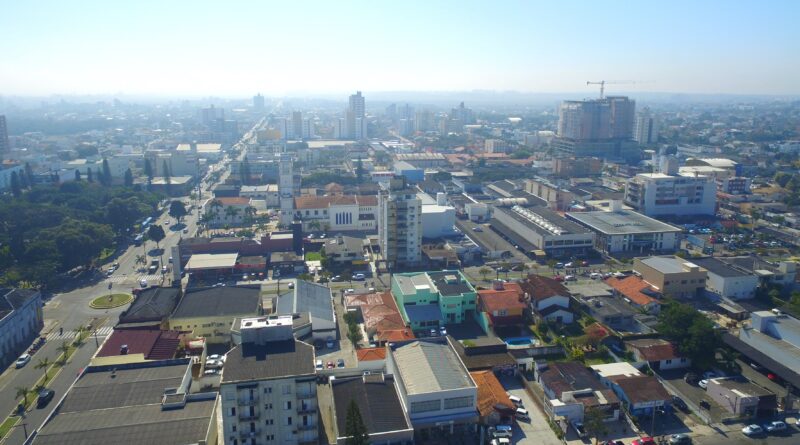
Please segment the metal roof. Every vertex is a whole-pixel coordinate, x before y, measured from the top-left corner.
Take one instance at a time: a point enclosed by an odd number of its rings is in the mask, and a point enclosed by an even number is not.
[[[476,386],[451,346],[445,342],[417,340],[394,347],[392,352],[396,366],[404,384],[407,393],[411,395],[464,388],[472,388]]]

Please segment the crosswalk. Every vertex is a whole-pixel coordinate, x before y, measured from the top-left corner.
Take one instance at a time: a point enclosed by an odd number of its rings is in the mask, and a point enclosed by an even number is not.
[[[162,278],[162,274],[131,275],[124,274],[114,275],[106,279],[106,282],[117,284],[137,284],[143,279],[147,280],[148,284],[152,284],[160,282]]]
[[[56,329],[46,336],[47,341],[58,340],[69,340],[73,339],[77,336],[76,332],[70,330],[66,330],[60,334],[58,329]],[[97,330],[97,337],[100,338],[105,337],[109,335],[113,332],[113,327],[109,326],[105,326],[107,327],[102,327]],[[90,336],[94,337],[94,331],[92,331]]]

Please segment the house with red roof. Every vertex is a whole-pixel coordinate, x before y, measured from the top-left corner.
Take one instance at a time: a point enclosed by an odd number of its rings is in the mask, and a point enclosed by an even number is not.
[[[667,340],[659,339],[638,339],[625,342],[626,348],[632,352],[635,360],[638,362],[646,362],[653,370],[666,370],[671,369],[686,368],[691,365],[691,360],[679,354],[677,346]]]
[[[654,315],[659,313],[661,304],[654,296],[658,294],[658,290],[654,288],[640,277],[632,275],[621,278],[611,277],[604,281],[612,288],[615,295],[624,299],[628,303],[635,307],[643,309],[649,313]]]
[[[510,421],[515,413],[516,407],[511,401],[505,389],[491,370],[469,372],[478,389],[478,395],[477,406],[480,416],[480,423],[484,425],[496,425],[502,422]]]
[[[520,324],[524,322],[524,311],[528,305],[521,286],[517,283],[506,283],[499,281],[493,283],[493,289],[477,290],[477,307],[488,326],[483,327],[499,327]]]
[[[207,200],[203,205],[201,211],[201,215],[207,215],[209,221],[208,223],[211,227],[234,226],[238,226],[242,224],[248,214],[254,212],[254,208],[251,205],[251,199],[248,197],[220,197]]]
[[[102,345],[95,357],[99,363],[107,364],[119,360],[123,362],[165,360],[175,358],[181,343],[181,331],[149,329],[115,329]]]
[[[554,279],[535,274],[531,274],[525,279],[519,283],[525,295],[530,301],[531,307],[534,313],[538,318],[559,323],[563,323],[568,324],[574,322],[574,315],[570,308],[571,295],[567,288],[561,283]]]

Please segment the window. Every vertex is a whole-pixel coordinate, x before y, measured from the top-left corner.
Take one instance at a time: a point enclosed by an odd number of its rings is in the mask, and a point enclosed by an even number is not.
[[[232,425],[232,432],[236,432],[237,431],[237,427],[236,425]]]
[[[291,410],[292,408],[292,402],[290,401],[286,401],[285,404],[285,409],[287,410]]]
[[[441,400],[432,400],[430,401],[412,402],[410,412],[415,413],[434,411],[441,409]]]
[[[272,388],[270,387],[265,387],[264,389],[264,393],[267,394],[271,394],[272,392]]]
[[[231,406],[229,415],[231,416],[235,416],[236,414],[236,408]]]
[[[287,418],[287,424],[285,425],[290,426],[292,425],[292,417],[290,416],[288,417]]]
[[[268,403],[264,405],[265,410],[271,410],[273,407],[272,403]]]
[[[664,362],[668,365],[672,363],[672,360],[671,359],[668,359]]]
[[[272,419],[266,419],[265,424],[268,425],[272,425],[274,424],[274,420]]]
[[[449,409],[462,408],[472,406],[473,402],[473,396],[467,396],[465,397],[460,397],[445,399],[444,402],[444,408]]]
[[[267,441],[274,441],[274,435],[267,435],[266,438]]]

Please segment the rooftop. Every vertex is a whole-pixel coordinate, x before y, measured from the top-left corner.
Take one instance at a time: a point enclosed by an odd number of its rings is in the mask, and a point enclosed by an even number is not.
[[[229,268],[234,268],[238,257],[238,253],[221,253],[217,254],[192,254],[184,269],[190,271]]]
[[[302,196],[294,198],[295,205],[295,209],[299,210],[308,209],[326,209],[332,206],[341,205],[378,206],[377,196],[373,195],[334,195],[332,196]]]
[[[661,339],[638,339],[625,342],[627,346],[636,349],[644,360],[649,361],[654,361],[669,360],[679,358],[680,356],[675,345],[668,341]]]
[[[254,316],[258,314],[261,306],[260,286],[226,286],[224,287],[216,287],[193,289],[187,290],[171,317],[172,319],[235,316]]]
[[[279,315],[290,315],[302,313],[308,313],[311,321],[313,330],[317,330],[336,329],[336,324],[334,317],[333,301],[330,288],[303,280],[296,280],[295,288],[277,297],[276,312]]]
[[[97,357],[105,357],[123,355],[123,346],[127,347],[124,354],[130,355],[135,354],[142,354],[146,360],[166,360],[174,357],[180,343],[180,331],[163,331],[159,329],[123,329],[115,331],[107,338],[102,347],[97,353]]]
[[[643,374],[640,371],[628,362],[616,362],[614,363],[601,364],[589,366],[601,377],[624,376],[638,376]]]
[[[649,284],[639,277],[633,275],[622,278],[611,277],[605,280],[606,283],[633,303],[640,306],[652,304],[659,304],[658,300],[644,293],[644,291],[656,292]]]
[[[314,374],[314,348],[310,344],[295,340],[278,341],[261,345],[246,343],[235,347],[227,353],[225,366],[222,373],[222,384],[226,383],[270,379]]]
[[[691,259],[693,263],[707,270],[709,273],[717,275],[724,278],[728,278],[752,275],[752,273],[736,268],[716,258],[710,257],[698,258]]]
[[[698,266],[687,260],[673,256],[654,256],[639,260],[644,264],[651,267],[659,272],[667,274],[687,272],[687,269],[691,267]]]
[[[386,356],[386,348],[377,347],[375,348],[365,348],[356,350],[357,356],[357,360],[360,362],[364,361],[368,361],[385,360]]]
[[[127,309],[119,316],[119,323],[138,323],[148,321],[160,322],[171,314],[177,305],[181,296],[181,288],[153,286],[142,290],[136,295],[133,301]]]
[[[649,233],[672,232],[679,233],[681,229],[633,211],[622,210],[611,212],[602,211],[582,212],[571,212],[566,214],[566,216],[596,231],[610,235]]]
[[[355,402],[359,409],[365,426],[369,434],[406,430],[410,430],[412,426],[408,424],[391,376],[376,375],[332,379],[331,384],[335,406],[337,430],[340,437],[344,437],[346,426],[348,408],[351,402]]]
[[[752,396],[766,396],[774,394],[766,389],[753,383],[745,378],[732,377],[730,378],[720,378],[712,379],[713,382],[740,394]]]
[[[398,372],[401,377],[407,393],[411,395],[465,388],[471,388],[475,386],[466,369],[451,346],[441,338],[434,340],[417,340],[390,346]]]
[[[527,207],[515,206],[508,210],[499,208],[494,210],[503,212],[512,218],[529,228],[545,236],[557,236],[571,234],[585,234],[590,233],[589,230],[578,224],[563,217],[557,213],[544,207]]]
[[[440,321],[444,319],[439,305],[435,303],[419,305],[407,305],[403,308],[407,316],[409,323],[418,322]]]
[[[427,272],[428,275],[435,285],[439,292],[443,296],[456,296],[467,293],[476,292],[472,286],[461,273],[461,271],[455,271]]]
[[[527,293],[533,301],[540,301],[555,296],[559,296],[570,297],[570,292],[563,284],[551,278],[534,274],[530,274],[526,279],[520,282],[522,290]]]
[[[475,382],[478,389],[478,396],[477,407],[481,416],[487,416],[491,414],[498,405],[510,410],[514,410],[515,406],[510,400],[504,388],[491,370],[470,372],[471,377]]]
[[[219,197],[214,199],[211,201],[216,201],[220,202],[224,206],[237,206],[249,205],[251,201],[250,197]]]
[[[39,295],[39,292],[33,289],[5,288],[0,288],[0,320],[2,319],[15,310],[22,308],[28,301]]]
[[[479,301],[481,301],[484,309],[489,312],[493,312],[506,309],[523,309],[528,306],[523,297],[524,293],[521,287],[518,283],[502,283],[503,288],[498,290],[492,289],[481,290],[477,291]]]
[[[634,376],[616,376],[609,378],[622,389],[629,401],[633,404],[652,401],[669,400],[670,396],[656,377],[646,375]]]

